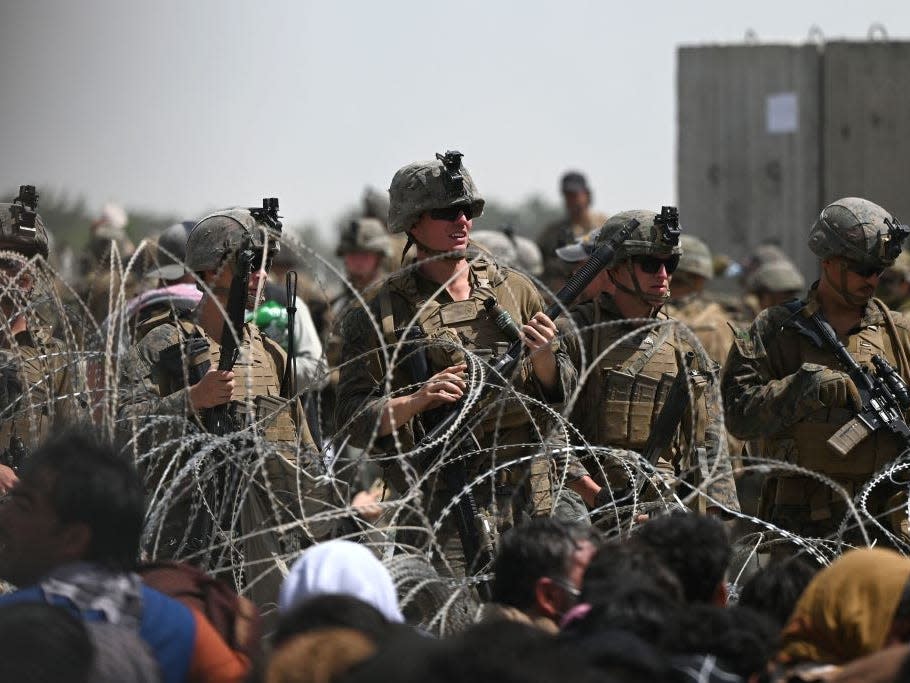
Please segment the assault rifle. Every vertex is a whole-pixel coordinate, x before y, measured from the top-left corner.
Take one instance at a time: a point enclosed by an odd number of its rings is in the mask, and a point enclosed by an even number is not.
[[[224,324],[220,341],[221,349],[218,366],[218,370],[223,372],[232,370],[239,355],[238,342],[242,341],[248,297],[249,281],[257,253],[253,246],[252,236],[247,232],[241,244],[236,251],[233,266],[234,272],[226,305],[227,319]],[[208,409],[203,415],[202,421],[207,430],[212,434],[223,435],[235,430],[228,403]],[[263,207],[253,207],[248,209],[250,213],[257,221],[280,233],[282,226],[278,216],[279,203],[277,198],[263,198]],[[265,260],[266,254],[261,252],[260,256]],[[256,263],[257,268],[262,264]]]
[[[246,235],[234,258],[234,272],[226,305],[227,319],[224,324],[220,342],[221,348],[218,366],[218,370],[223,372],[232,370],[239,355],[238,341],[242,341],[248,296],[249,283],[254,255],[251,235]],[[233,420],[230,414],[228,403],[206,409],[202,419],[205,428],[212,434],[223,435],[234,430]]]
[[[828,444],[842,456],[846,456],[856,446],[875,431],[884,430],[894,434],[904,449],[910,448],[910,430],[904,418],[904,412],[910,409],[910,391],[896,369],[884,358],[878,355],[872,357],[873,371],[857,362],[839,339],[831,326],[822,315],[818,310],[807,319],[797,314],[790,321],[798,330],[810,337],[820,347],[828,347],[835,355],[858,390],[861,403],[857,416],[843,426],[828,440]]]
[[[456,508],[455,521],[465,556],[466,574],[471,575],[487,562],[478,563],[482,549],[488,555],[492,554],[491,529],[486,528],[490,522],[479,515],[472,491],[467,486],[467,473],[464,460],[456,456],[443,465],[443,475],[449,492],[454,495],[464,490]],[[639,223],[632,218],[605,243],[595,250],[585,264],[573,275],[556,295],[556,301],[545,311],[548,317],[555,319],[566,310],[599,273],[611,262],[619,245],[627,239]],[[416,450],[425,453],[424,462],[429,465],[441,455],[447,446],[457,447],[470,435],[470,430],[457,430],[448,438],[430,447],[453,427],[461,415],[463,404],[461,399],[426,433]],[[483,387],[481,398],[497,390],[502,382],[508,381],[522,357],[524,346],[520,339],[512,342],[506,351],[491,363],[491,381]],[[428,380],[430,375],[425,356],[421,360],[418,353],[414,353],[412,371],[416,382]]]

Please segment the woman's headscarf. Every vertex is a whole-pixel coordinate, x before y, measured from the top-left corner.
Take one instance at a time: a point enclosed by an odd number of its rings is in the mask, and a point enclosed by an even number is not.
[[[876,548],[863,548],[848,552],[816,575],[800,598],[782,635],[783,646],[777,659],[783,663],[815,662],[833,664],[842,664],[878,651],[884,647],[896,610],[910,576],[910,560],[891,550]]]
[[[285,613],[308,598],[324,594],[346,594],[360,599],[376,608],[391,622],[400,623],[405,621],[398,604],[397,594],[390,574],[372,552],[363,545],[344,540],[333,540],[318,544],[304,551],[292,567],[281,587],[279,598],[279,610]]]

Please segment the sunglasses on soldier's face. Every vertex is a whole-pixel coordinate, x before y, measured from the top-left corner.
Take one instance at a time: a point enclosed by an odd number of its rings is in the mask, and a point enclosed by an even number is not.
[[[642,271],[648,274],[657,274],[662,264],[668,275],[673,274],[677,268],[679,263],[680,255],[675,255],[667,259],[663,259],[652,256],[636,256],[632,258],[633,263],[639,265]]]
[[[857,263],[845,261],[845,265],[846,269],[864,278],[869,278],[875,276],[881,276],[885,269],[886,268],[877,266],[863,266]]]
[[[432,219],[452,222],[457,220],[460,214],[464,213],[466,219],[470,221],[473,217],[473,212],[470,204],[464,204],[444,208],[430,209],[429,214]]]
[[[252,267],[255,270],[259,270],[261,264],[263,269],[267,271],[271,269],[273,259],[273,255],[270,253],[266,254],[264,264],[263,261],[263,251],[256,251],[253,256]]]

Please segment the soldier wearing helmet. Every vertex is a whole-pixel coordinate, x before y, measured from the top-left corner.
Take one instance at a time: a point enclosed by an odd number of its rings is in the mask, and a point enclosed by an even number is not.
[[[760,264],[751,274],[746,281],[748,291],[757,298],[759,311],[779,305],[798,297],[805,289],[805,279],[794,264],[789,259],[784,258]]]
[[[630,451],[641,451],[647,442],[654,419],[661,411],[670,385],[685,362],[686,353],[696,350],[686,330],[674,323],[661,309],[670,298],[670,281],[684,254],[674,209],[668,207],[660,214],[646,210],[625,211],[614,215],[603,226],[579,242],[556,250],[561,260],[579,268],[597,248],[626,225],[634,227],[629,238],[618,246],[612,262],[595,278],[588,290],[590,300],[575,307],[558,325],[568,352],[584,380],[574,406],[573,421],[587,444],[595,447],[597,455],[585,458],[583,465],[593,476],[597,487],[585,493],[585,500],[600,505],[611,502],[611,488],[622,488],[630,482],[617,460],[627,459]],[[689,374],[692,402],[673,437],[670,450],[661,458],[661,469],[678,472],[680,478],[692,485],[699,495],[687,497],[692,508],[716,511],[739,509],[725,440],[710,418],[717,364],[703,354],[697,356]],[[693,489],[679,489],[680,498]],[[577,474],[579,465],[576,461],[572,471]]]
[[[66,344],[53,336],[51,322],[40,317],[38,304],[54,297],[54,285],[45,268],[48,255],[48,234],[44,221],[36,211],[38,195],[33,186],[21,186],[19,195],[13,202],[0,204],[0,319],[0,475],[0,495],[5,493],[18,481],[16,471],[26,456],[47,436],[54,421],[73,417],[80,408],[82,393],[78,390],[77,377],[81,359],[74,355],[75,339]]]
[[[543,259],[539,248],[535,242],[523,236],[515,234],[511,226],[507,226],[501,230],[483,230],[475,231],[472,240],[480,247],[488,251],[499,263],[519,270],[534,277],[540,277],[543,273]]]
[[[910,312],[910,252],[902,251],[893,264],[884,271],[879,284],[878,295],[890,309],[905,313]]]
[[[843,454],[838,430],[853,419],[861,404],[858,391],[829,346],[811,339],[802,320],[819,311],[858,363],[868,366],[876,353],[895,366],[904,381],[910,380],[910,321],[873,296],[883,271],[893,264],[908,233],[888,211],[864,198],[842,198],[825,207],[810,231],[808,244],[820,260],[820,276],[803,299],[775,306],[760,313],[748,331],[738,332],[724,372],[723,393],[728,428],[742,439],[762,439],[762,454],[832,478],[852,499],[876,472],[896,458],[902,448],[892,434],[876,431]],[[817,478],[782,469],[769,476],[762,491],[761,516],[784,529],[803,535],[826,537],[835,533],[845,518],[849,501],[837,490]],[[906,514],[890,516],[897,500],[888,500],[895,491],[881,485],[871,490],[866,509],[893,531],[906,533]]]
[[[481,476],[472,493],[493,535],[526,515],[548,515],[552,509],[550,462],[545,456],[518,461],[497,471],[493,480],[481,475],[497,464],[541,452],[540,441],[549,428],[542,411],[518,399],[524,395],[558,405],[571,391],[575,371],[556,339],[556,326],[544,313],[540,295],[525,276],[497,264],[470,244],[472,220],[483,212],[484,201],[457,152],[449,152],[433,160],[409,164],[398,170],[391,182],[389,219],[391,232],[407,234],[409,246],[416,246],[416,257],[384,283],[366,307],[351,309],[342,322],[343,346],[335,432],[348,435],[352,444],[375,452],[398,453],[410,451],[434,422],[433,409],[450,407],[469,391],[466,369],[502,353],[520,332],[529,353],[510,383],[495,400],[476,407],[478,450],[465,461],[468,480]],[[457,575],[464,573],[464,554],[450,514],[441,520],[437,541],[445,550],[446,570]],[[429,519],[435,522],[457,491],[448,491],[442,481],[434,479],[425,492]],[[413,463],[402,467],[398,461],[386,457],[389,478],[400,492],[415,484]],[[404,339],[420,339],[419,352],[426,360],[426,377],[408,359],[414,352],[394,353]],[[485,307],[493,302],[510,314],[515,326],[500,327]],[[386,377],[391,381],[392,396],[386,395]]]
[[[722,306],[706,297],[705,286],[714,276],[712,254],[707,244],[695,236],[683,234],[680,239],[682,251],[678,267],[673,276],[672,297],[667,308],[668,315],[686,324],[699,338],[710,358],[719,364],[723,364],[733,343],[733,334],[730,326],[731,320]]]
[[[314,499],[307,485],[308,473],[319,471],[314,444],[297,400],[288,401],[288,385],[281,381],[285,374],[286,354],[279,344],[265,336],[252,321],[233,333],[239,336],[239,351],[232,370],[218,370],[226,319],[224,314],[241,251],[252,254],[252,268],[246,292],[245,310],[254,311],[261,298],[271,260],[279,249],[279,232],[256,210],[238,208],[215,212],[198,222],[187,237],[185,264],[204,296],[192,313],[179,317],[167,312],[148,324],[149,331],[132,347],[123,385],[133,390],[121,400],[120,419],[134,428],[167,415],[167,427],[157,430],[155,443],[159,447],[174,438],[175,423],[185,431],[206,431],[209,425],[206,416],[211,409],[225,407],[232,431],[230,455],[216,451],[207,467],[196,466],[202,480],[194,488],[205,492],[173,504],[162,524],[162,541],[157,548],[160,557],[177,557],[204,549],[217,541],[211,528],[244,537],[257,530],[257,542],[241,548],[252,599],[260,605],[275,599],[281,575],[269,556],[285,552],[276,535],[262,530],[294,519],[302,501]],[[228,474],[239,480],[237,490],[249,490],[239,514],[240,529],[224,530],[225,519],[212,519],[220,501],[210,482],[226,480]],[[253,442],[263,457],[261,469],[252,462],[238,476],[236,462],[226,474],[225,468]],[[146,465],[156,487],[165,470],[165,462],[151,461]],[[159,457],[166,461],[180,443],[172,441]],[[170,467],[170,477],[179,476],[179,468]]]

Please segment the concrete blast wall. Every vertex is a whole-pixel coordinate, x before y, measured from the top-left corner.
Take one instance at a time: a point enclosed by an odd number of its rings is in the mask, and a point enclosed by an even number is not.
[[[910,47],[910,43],[875,43],[833,42],[822,45],[785,45],[681,47],[678,51],[677,74],[678,112],[678,192],[681,221],[688,230],[706,240],[716,250],[740,258],[764,240],[776,239],[793,258],[811,282],[817,272],[816,261],[806,245],[807,231],[823,206],[841,196],[863,196],[884,206],[905,222],[910,222]]]

